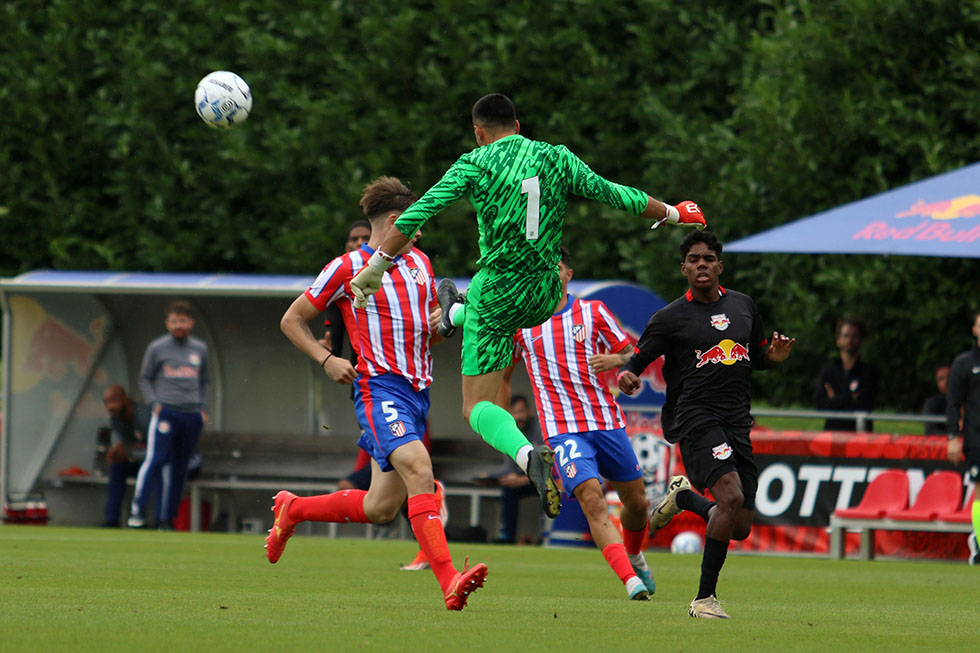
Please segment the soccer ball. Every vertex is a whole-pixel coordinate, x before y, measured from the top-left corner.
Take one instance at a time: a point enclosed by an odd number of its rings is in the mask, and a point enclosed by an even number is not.
[[[252,108],[252,95],[248,84],[237,74],[226,71],[215,71],[205,76],[199,83],[195,92],[195,109],[202,120],[211,127],[222,129],[229,129],[242,123],[247,119]]]
[[[696,554],[701,552],[702,548],[702,541],[700,535],[693,531],[683,531],[675,536],[671,543],[671,552],[675,554]]]

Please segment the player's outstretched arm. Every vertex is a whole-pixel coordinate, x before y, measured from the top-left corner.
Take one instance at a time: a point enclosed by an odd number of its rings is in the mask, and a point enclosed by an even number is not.
[[[774,331],[768,348],[765,354],[765,359],[768,366],[772,366],[782,363],[789,356],[792,346],[796,342],[795,338],[791,338]]]
[[[707,226],[705,218],[699,206],[692,201],[684,201],[675,206],[669,205],[650,197],[646,208],[640,216],[655,221],[651,228],[655,229],[665,223],[691,227],[702,230]]]

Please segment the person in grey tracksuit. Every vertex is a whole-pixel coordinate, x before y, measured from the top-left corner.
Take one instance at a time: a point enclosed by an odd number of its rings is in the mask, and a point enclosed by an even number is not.
[[[151,342],[145,351],[140,371],[139,384],[145,403],[152,405],[152,415],[147,435],[147,455],[138,473],[128,526],[135,528],[146,527],[146,506],[154,479],[161,475],[163,496],[162,513],[157,517],[160,529],[170,529],[183,493],[189,460],[194,452],[200,432],[207,418],[207,399],[210,382],[207,345],[201,340],[190,335],[195,322],[188,302],[175,301],[165,310],[167,334]]]

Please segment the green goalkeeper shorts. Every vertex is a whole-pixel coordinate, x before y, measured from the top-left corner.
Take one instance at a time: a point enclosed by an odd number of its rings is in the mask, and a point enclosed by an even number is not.
[[[484,268],[476,273],[466,291],[462,354],[462,375],[473,376],[490,373],[505,368],[513,363],[514,337],[518,329],[536,326],[550,318],[560,299],[561,282],[557,268],[553,270],[528,274],[504,273]]]

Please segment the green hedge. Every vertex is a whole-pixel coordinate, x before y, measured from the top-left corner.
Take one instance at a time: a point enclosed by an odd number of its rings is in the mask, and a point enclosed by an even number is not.
[[[382,173],[400,176],[423,192],[460,153],[474,147],[468,113],[474,99],[499,90],[515,98],[526,136],[565,143],[604,176],[642,188],[665,201],[696,199],[726,241],[974,161],[978,149],[980,2],[852,0],[832,2],[509,1],[494,4],[443,0],[258,2],[13,1],[0,8],[0,127],[0,222],[0,272],[8,275],[35,268],[249,271],[311,274],[340,250],[363,184]],[[884,407],[915,411],[931,388],[931,367],[969,345],[968,315],[980,302],[978,261],[867,257],[741,255],[727,259],[726,283],[755,296],[769,325],[801,339],[784,371],[760,376],[759,391],[772,403],[807,405],[816,368],[833,353],[832,322],[843,312],[861,313],[876,329],[867,353],[885,371]],[[685,289],[677,268],[679,231],[650,231],[627,216],[584,201],[571,202],[566,234],[579,278],[633,278],[670,299]],[[196,81],[215,68],[237,71],[251,84],[256,99],[249,123],[231,132],[210,130],[198,120],[191,105]],[[470,207],[461,202],[427,225],[423,241],[440,274],[466,275],[474,270],[476,237]]]

